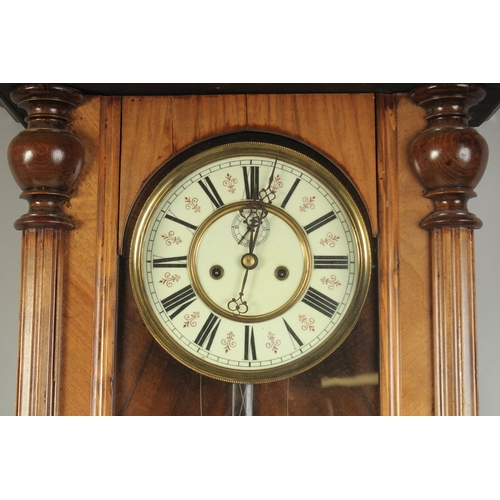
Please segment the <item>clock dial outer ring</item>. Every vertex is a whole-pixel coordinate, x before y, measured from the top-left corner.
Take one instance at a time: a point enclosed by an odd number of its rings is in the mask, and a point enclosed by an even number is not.
[[[306,371],[322,361],[340,346],[352,330],[359,318],[367,296],[371,277],[372,260],[369,236],[363,217],[355,202],[347,190],[337,178],[325,167],[311,158],[295,150],[271,143],[249,142],[242,141],[229,143],[209,149],[183,162],[170,172],[160,181],[144,204],[135,225],[132,235],[129,258],[129,267],[132,291],[140,314],[147,328],[159,344],[178,361],[199,373],[226,382],[251,384],[271,382],[287,378]],[[278,155],[280,161],[291,163],[325,185],[334,194],[351,224],[354,235],[358,266],[358,277],[354,284],[353,297],[346,312],[332,333],[327,338],[305,354],[285,364],[246,371],[212,364],[204,358],[199,358],[182,347],[173,339],[156,316],[149,300],[142,269],[142,263],[146,241],[146,232],[159,205],[165,197],[177,184],[200,168],[212,162],[235,156],[251,156],[260,155],[274,159]]]

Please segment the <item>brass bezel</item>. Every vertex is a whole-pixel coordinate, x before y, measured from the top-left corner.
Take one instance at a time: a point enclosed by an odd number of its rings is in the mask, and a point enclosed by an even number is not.
[[[371,276],[372,261],[369,235],[361,213],[352,197],[339,180],[325,167],[311,158],[290,148],[270,143],[250,142],[232,142],[214,147],[184,161],[160,181],[144,204],[133,230],[130,252],[130,277],[133,294],[140,314],[149,331],[162,347],[181,363],[201,374],[224,381],[236,383],[265,383],[290,377],[311,368],[323,360],[339,347],[355,326],[367,297]],[[171,338],[169,333],[157,318],[149,301],[142,273],[142,257],[144,249],[146,231],[159,203],[173,187],[204,165],[230,156],[262,155],[273,159],[278,155],[280,160],[290,163],[303,170],[329,188],[337,198],[350,222],[353,230],[359,265],[357,281],[354,285],[353,296],[347,311],[334,330],[327,338],[305,354],[289,363],[258,369],[244,370],[212,364],[205,358],[196,357]]]
[[[239,322],[246,323],[255,323],[269,320],[281,315],[298,301],[305,292],[309,283],[312,267],[312,255],[310,247],[302,227],[287,213],[278,207],[268,206],[267,211],[285,221],[295,233],[299,241],[301,247],[304,260],[304,266],[300,285],[287,302],[277,309],[268,313],[258,315],[246,314],[236,315],[225,309],[213,301],[201,286],[197,271],[196,262],[199,252],[199,247],[206,232],[216,220],[232,212],[236,212],[248,206],[250,202],[235,202],[227,205],[211,214],[205,220],[198,228],[192,240],[188,254],[188,270],[193,288],[198,296],[215,312],[220,316]]]

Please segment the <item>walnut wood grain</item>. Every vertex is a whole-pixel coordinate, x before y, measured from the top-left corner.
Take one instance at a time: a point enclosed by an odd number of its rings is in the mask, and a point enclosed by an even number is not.
[[[72,192],[71,201],[66,211],[75,223],[75,229],[66,234],[63,315],[63,340],[61,348],[60,392],[59,409],[60,415],[89,415],[91,410],[92,378],[94,372],[93,361],[93,351],[95,326],[94,307],[97,301],[96,278],[95,274],[97,262],[99,206],[98,199],[99,183],[100,131],[101,115],[100,111],[101,101],[100,97],[87,97],[84,103],[74,110],[69,127],[80,139],[85,149],[85,164]]]
[[[71,189],[82,168],[84,156],[84,150],[78,138],[66,130],[69,121],[67,113],[83,101],[83,95],[73,89],[60,86],[39,84],[19,86],[10,94],[13,101],[28,112],[28,128],[22,131],[11,141],[8,151],[9,163],[13,177],[23,191],[20,196],[29,202],[29,212],[16,221],[15,227],[20,230],[27,228],[51,227],[63,229],[73,229],[73,223],[62,211],[61,205],[68,202]]]
[[[472,229],[479,229],[483,223],[467,209],[467,199],[477,196],[473,190],[479,182],[485,170],[488,158],[488,147],[483,137],[474,129],[467,126],[469,117],[467,113],[469,108],[485,97],[485,91],[482,86],[471,84],[440,84],[438,85],[425,85],[417,88],[411,93],[412,101],[426,109],[428,126],[413,141],[410,154],[413,167],[418,178],[426,190],[426,196],[434,201],[435,210],[422,221],[422,225],[427,229],[442,227],[466,227]]]
[[[122,97],[122,133],[121,176],[127,181],[120,184],[120,205],[118,242],[120,255],[125,251],[122,247],[124,239],[125,226],[132,206],[142,186],[150,175],[171,156],[173,151],[172,138],[172,124],[171,99],[167,97]],[[145,134],[145,141],[136,141],[134,137]]]
[[[441,415],[478,415],[478,392],[476,376],[476,344],[474,244],[472,230],[460,228],[444,228],[431,231],[434,308],[434,328],[436,384],[436,414]]]
[[[434,411],[432,323],[431,314],[431,289],[429,243],[429,233],[420,227],[420,222],[429,211],[432,205],[430,201],[422,197],[422,189],[412,170],[407,153],[415,136],[425,124],[424,112],[403,95],[387,96],[377,96],[377,113],[379,197],[380,228],[378,258],[381,361],[380,374],[381,410],[383,415],[433,415]]]
[[[399,282],[400,239],[400,201],[398,179],[397,106],[398,100],[397,96],[382,94],[377,97],[377,148],[379,195],[379,262],[378,275],[379,279],[380,337],[381,363],[380,362],[381,410],[382,415],[400,415],[402,404],[401,311],[401,302]]]
[[[467,210],[467,200],[475,194],[473,190],[480,180],[486,167],[488,152],[487,144],[477,132],[468,126],[468,108],[484,98],[484,88],[474,84],[439,84],[419,86],[411,94],[413,101],[427,111],[427,128],[416,136],[411,149],[411,161],[416,175],[426,190],[425,196],[434,201],[434,211],[422,219],[422,227],[431,231],[433,318],[435,389],[435,406],[437,415],[474,415],[478,414],[476,371],[475,293],[474,272],[473,230],[481,227],[481,221]]]
[[[379,235],[375,261],[379,266],[358,326],[332,356],[305,373],[287,380],[256,386],[254,407],[257,414],[390,415],[477,414],[475,347],[473,229],[481,226],[478,218],[467,211],[467,203],[485,168],[487,153],[485,141],[467,126],[467,107],[481,98],[481,89],[473,85],[424,86],[411,94],[420,107],[404,95],[378,96],[375,108],[373,95],[251,95],[88,98],[82,103],[79,94],[59,86],[35,85],[18,90],[19,100],[32,118],[27,129],[16,138],[11,149],[11,169],[31,207],[17,225],[23,230],[22,285],[18,405],[18,414],[231,415],[231,385],[198,375],[171,358],[150,335],[137,312],[129,286],[127,260],[130,227],[147,192],[147,179],[165,172],[158,168],[169,159],[181,157],[189,147],[202,147],[211,137],[248,131],[265,131],[306,144],[340,165],[365,204],[373,235]],[[380,384],[323,386],[322,379],[353,381],[380,370]],[[82,169],[82,146],[85,151],[85,164]]]
[[[21,266],[21,295],[19,331],[19,354],[16,415],[54,415],[58,414],[59,374],[59,368],[62,332],[61,314],[62,310],[62,285],[64,262],[62,254],[64,233],[58,229],[48,228],[28,228],[23,231]]]
[[[74,222],[62,211],[62,205],[69,203],[71,190],[82,168],[84,157],[84,149],[78,138],[67,130],[69,119],[68,112],[83,102],[83,94],[68,87],[41,84],[20,86],[13,90],[11,96],[14,102],[27,111],[28,128],[17,135],[9,146],[8,157],[11,170],[15,180],[23,191],[21,197],[29,201],[29,212],[16,221],[15,227],[23,231],[22,248],[21,299],[19,341],[19,363],[17,401],[17,415],[53,415],[59,413],[60,370],[63,330],[63,288],[65,273],[65,231],[74,228]]]
[[[120,167],[121,135],[121,97],[109,97],[101,99],[99,160],[98,171],[99,182],[97,197],[97,224],[95,286],[93,364],[91,410],[91,415],[113,415],[113,392],[115,345],[115,337],[117,328],[118,282],[118,238]]]
[[[371,198],[367,188],[376,184],[373,95],[354,98],[347,96],[309,96],[305,99],[277,99],[264,96],[196,96],[198,97],[123,98],[122,136],[120,232],[123,236],[120,282],[119,325],[117,339],[115,413],[121,415],[231,415],[231,384],[202,377],[179,363],[166,353],[151,336],[144,325],[135,306],[129,284],[127,257],[131,228],[138,213],[134,200],[143,201],[149,192],[144,184],[149,176],[162,174],[156,169],[173,153],[182,152],[187,147],[216,135],[246,130],[276,132],[280,123],[280,134],[312,145],[332,158],[340,157],[348,164],[353,163],[360,168],[347,169],[366,198]],[[376,277],[359,325],[332,356],[307,372],[289,380],[255,387],[255,413],[270,415],[302,415],[313,414],[330,415],[379,414],[379,385],[355,387],[322,387],[321,380],[326,377],[350,377],[378,371],[377,303]],[[324,105],[335,112],[333,117],[322,111],[321,117],[336,123],[323,131],[316,122]],[[370,170],[370,180],[363,179]],[[159,123],[159,130],[151,126]],[[361,136],[366,133],[365,144]]]
[[[213,136],[247,129],[247,97],[243,95],[231,95],[221,96],[189,96],[172,98],[172,119],[173,125],[172,134],[173,148],[174,152],[178,152],[190,145]]]
[[[376,236],[378,232],[377,201],[377,180],[374,168],[376,152],[376,144],[374,130],[375,111],[374,94],[340,94],[335,96],[323,94],[297,94],[287,95],[277,94],[248,96],[248,128],[267,131],[296,138],[315,148],[336,164],[341,167],[361,195],[367,207],[371,225],[372,234]]]

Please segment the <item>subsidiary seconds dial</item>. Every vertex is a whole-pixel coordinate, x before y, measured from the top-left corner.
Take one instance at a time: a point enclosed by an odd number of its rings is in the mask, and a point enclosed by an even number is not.
[[[132,286],[139,310],[151,333],[166,350],[180,361],[200,373],[230,382],[255,383],[281,379],[303,371],[321,361],[339,345],[353,328],[365,300],[370,278],[371,260],[367,232],[358,209],[346,190],[331,172],[307,156],[273,144],[238,142],[211,149],[180,164],[158,184],[145,204],[136,224],[132,240],[130,265]]]

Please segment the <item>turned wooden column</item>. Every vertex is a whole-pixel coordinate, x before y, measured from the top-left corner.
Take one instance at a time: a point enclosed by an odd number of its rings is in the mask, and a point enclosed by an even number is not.
[[[8,152],[9,165],[16,181],[23,191],[20,196],[28,201],[30,210],[16,221],[15,228],[23,231],[21,269],[21,294],[19,340],[18,386],[16,411],[18,415],[54,415],[58,413],[58,381],[59,357],[62,333],[62,289],[64,270],[64,234],[75,227],[72,220],[64,214],[62,207],[69,201],[72,187],[82,168],[84,157],[84,149],[77,137],[66,130],[68,123],[68,112],[83,101],[83,95],[74,89],[55,85],[36,84],[18,86],[11,94],[12,100],[28,112],[27,129],[22,131],[11,142]]]
[[[411,147],[411,161],[415,172],[426,191],[425,195],[434,202],[434,211],[423,219],[421,226],[431,232],[434,355],[435,383],[435,414],[440,415],[478,415],[476,364],[474,230],[482,227],[482,222],[466,208],[468,200],[475,195],[474,189],[483,175],[488,160],[488,150],[486,142],[478,132],[468,126],[468,109],[485,97],[485,91],[481,86],[473,84],[439,84],[419,86],[411,94],[411,99],[427,111],[427,128],[416,137]]]

